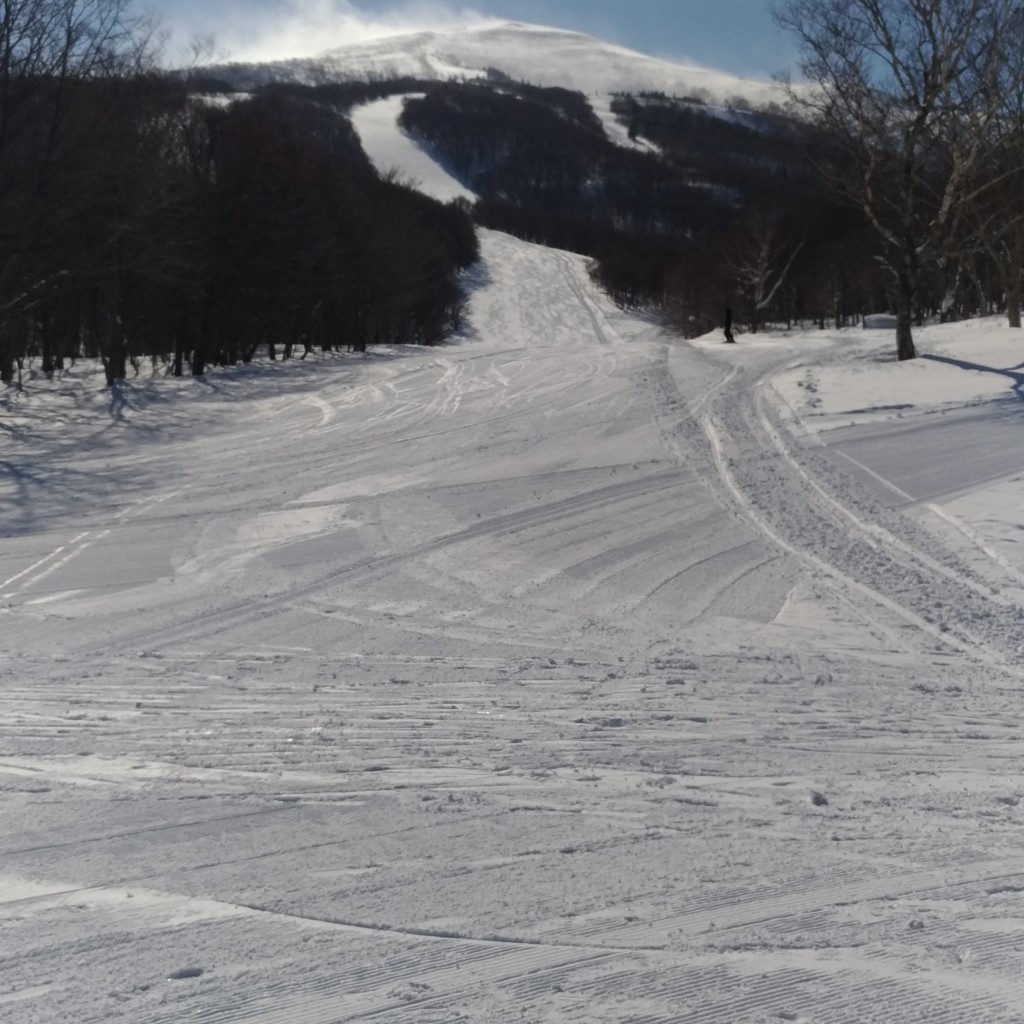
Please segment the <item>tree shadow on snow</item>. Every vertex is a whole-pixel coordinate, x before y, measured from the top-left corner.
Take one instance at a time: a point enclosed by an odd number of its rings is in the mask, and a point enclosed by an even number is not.
[[[927,354],[920,357],[927,360],[957,367],[962,369],[993,374],[1005,377],[1012,382],[1012,389],[1018,398],[1024,399],[1024,363],[1012,368],[998,368],[961,359],[933,354]]]

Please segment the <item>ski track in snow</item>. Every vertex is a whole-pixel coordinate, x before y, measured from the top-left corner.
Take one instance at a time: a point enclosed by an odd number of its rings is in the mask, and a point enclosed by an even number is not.
[[[166,404],[137,402],[112,426],[109,410],[78,410],[75,432],[26,429],[4,441],[14,525],[0,540],[0,934],[0,1021],[287,1024],[493,1022],[928,1024],[1019,1021],[1022,896],[1020,646],[1024,625],[1007,564],[980,575],[908,515],[884,506],[839,460],[794,432],[770,381],[808,353],[799,340],[715,348],[686,345],[615,309],[590,285],[584,259],[484,233],[485,273],[473,296],[470,336],[449,348],[294,365],[274,386],[211,381]],[[816,361],[842,358],[838,347],[817,342]]]

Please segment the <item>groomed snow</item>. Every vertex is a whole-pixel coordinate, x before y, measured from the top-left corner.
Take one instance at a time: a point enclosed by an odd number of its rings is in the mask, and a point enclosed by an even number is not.
[[[202,382],[139,378],[108,394],[88,366],[0,398],[0,816],[0,1020],[28,1024],[66,1022],[325,1024],[347,1021],[585,1024],[620,1022],[880,1024],[1007,1024],[1020,1020],[1024,868],[1021,780],[1022,568],[1012,544],[1014,470],[974,487],[968,470],[986,426],[1001,448],[1021,408],[1012,377],[1019,331],[960,324],[920,331],[922,349],[948,358],[897,367],[882,332],[798,333],[685,343],[616,310],[591,286],[583,258],[484,232],[466,336],[441,350],[389,350],[210,373]],[[911,495],[934,456],[930,426],[947,422],[934,486],[957,485],[957,497]]]

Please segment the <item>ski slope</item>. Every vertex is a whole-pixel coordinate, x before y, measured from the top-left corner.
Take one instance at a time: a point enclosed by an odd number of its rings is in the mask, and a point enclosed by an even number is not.
[[[401,113],[406,97],[399,95],[358,106],[352,113],[353,125],[363,141],[365,151],[376,166],[384,172],[397,172],[401,179],[442,202],[463,199],[473,202],[479,197],[445,170],[425,147],[409,135],[396,129],[396,122]]]
[[[919,339],[932,358],[897,367],[880,332],[812,333],[683,343],[614,308],[591,286],[583,258],[484,232],[466,336],[445,349],[389,350],[211,374],[201,381],[136,380],[109,395],[89,367],[2,397],[0,505],[0,1022],[240,1022],[254,1024],[592,1022],[1010,1024],[1024,1003],[1019,951],[1024,887],[1020,777],[1024,561],[1017,543],[1023,465],[1011,449],[978,479],[973,452],[999,419],[1018,415],[1012,333],[997,326],[939,328]],[[935,485],[916,496],[927,424],[950,418]]]

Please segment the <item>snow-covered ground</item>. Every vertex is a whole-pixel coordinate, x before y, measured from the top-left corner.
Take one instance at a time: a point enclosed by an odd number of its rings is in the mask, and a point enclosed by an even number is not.
[[[984,572],[996,563],[1016,581],[1024,583],[1024,451],[1020,444],[1024,374],[1024,337],[998,319],[932,326],[918,336],[919,360],[896,364],[887,333],[879,342],[868,331],[837,338],[847,357],[818,365],[805,364],[774,377],[773,388],[795,417],[797,429],[818,440],[876,487],[880,498],[919,517],[958,549],[974,567]]]
[[[953,325],[920,332],[927,359],[898,367],[882,331],[778,335],[684,343],[616,310],[591,287],[583,258],[485,232],[466,337],[442,350],[389,350],[209,374],[205,381],[130,381],[111,397],[85,369],[2,396],[0,434],[0,1021],[13,1023],[344,1022],[807,1024],[999,1024],[1020,1020],[1024,875],[1021,693],[1024,636],[1021,478],[1018,334],[994,325]]]

